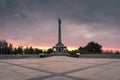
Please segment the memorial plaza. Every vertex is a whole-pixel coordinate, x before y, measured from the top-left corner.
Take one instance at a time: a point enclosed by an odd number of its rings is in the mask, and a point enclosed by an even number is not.
[[[53,57],[42,58],[24,59],[1,59],[0,62],[0,80],[120,80],[120,59],[105,59],[93,58],[95,59],[89,58],[76,58],[64,56],[51,56]]]

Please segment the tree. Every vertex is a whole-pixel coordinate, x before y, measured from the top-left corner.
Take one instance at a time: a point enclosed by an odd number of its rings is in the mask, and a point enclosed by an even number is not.
[[[0,40],[0,50],[1,54],[7,54],[8,44],[6,40]]]
[[[29,49],[29,54],[34,54],[34,48],[33,50],[32,45]]]
[[[38,54],[44,52],[40,49],[36,48],[35,47],[34,54]]]
[[[8,54],[13,54],[13,45],[10,43],[7,50]]]
[[[24,52],[25,54],[29,54],[29,48],[27,46],[24,50]]]
[[[14,54],[18,54],[17,48],[14,48],[13,52]]]
[[[23,54],[23,47],[21,46],[19,46],[17,50],[17,54]]]
[[[89,42],[85,47],[81,47],[77,50],[79,50],[79,52],[84,53],[102,53],[102,46],[100,44],[93,42]]]
[[[119,51],[115,51],[115,54],[120,54],[120,52]]]
[[[78,54],[78,50],[71,50],[73,51],[69,51],[67,52],[71,55],[76,55],[77,52]]]
[[[53,52],[53,49],[51,48],[49,48],[46,53],[49,54]]]

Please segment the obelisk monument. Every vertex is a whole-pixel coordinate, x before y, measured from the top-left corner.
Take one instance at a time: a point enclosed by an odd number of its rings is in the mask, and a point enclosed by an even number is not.
[[[58,43],[61,43],[61,21],[62,20],[58,19],[59,28],[58,29]]]
[[[52,48],[56,50],[54,51],[58,54],[62,54],[66,53],[66,46],[64,46],[63,42],[62,44],[61,33],[61,21],[59,17],[58,22],[58,43]]]

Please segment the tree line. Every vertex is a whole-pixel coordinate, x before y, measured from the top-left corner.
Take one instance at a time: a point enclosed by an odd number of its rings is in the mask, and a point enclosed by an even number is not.
[[[5,40],[1,40],[0,43],[0,54],[39,54],[45,52],[41,49],[31,47],[33,46],[29,47],[23,48],[23,46],[19,46],[14,48],[12,44],[10,43],[9,45],[8,42]]]
[[[8,42],[5,40],[0,40],[0,54],[37,54],[44,53],[48,54],[56,52],[51,48],[50,48],[45,51],[41,49],[35,48],[31,47],[33,46],[29,47],[23,48],[23,46],[19,46],[14,48],[12,44],[10,43],[9,45]],[[99,44],[92,41],[93,42],[89,42],[86,46],[82,47],[80,46],[78,49],[70,51],[66,51],[72,55],[75,55],[76,53],[87,54],[94,54],[109,53],[113,53],[120,54],[120,52],[118,51],[115,52],[111,51],[103,51],[102,49],[102,45]]]

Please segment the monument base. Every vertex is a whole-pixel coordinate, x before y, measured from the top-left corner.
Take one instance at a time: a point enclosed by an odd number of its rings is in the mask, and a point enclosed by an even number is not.
[[[68,53],[50,53],[54,56],[68,56],[70,54]]]

